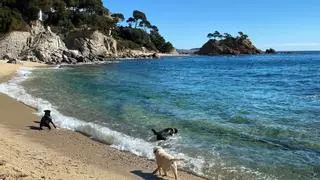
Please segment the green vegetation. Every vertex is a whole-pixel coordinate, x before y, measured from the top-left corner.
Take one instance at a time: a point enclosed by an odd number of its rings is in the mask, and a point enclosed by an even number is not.
[[[19,31],[25,31],[29,29],[30,22],[38,19],[39,10],[41,10],[43,14],[43,23],[46,25],[52,26],[54,30],[60,33],[64,33],[74,29],[84,29],[98,30],[107,35],[111,34],[121,43],[119,43],[122,49],[128,48],[131,49],[139,49],[143,46],[148,49],[163,52],[169,52],[173,50],[173,46],[170,42],[166,42],[164,38],[160,35],[158,27],[151,24],[146,15],[142,12],[137,10],[133,11],[132,17],[127,19],[128,26],[126,27],[116,25],[126,19],[121,13],[111,13],[108,9],[104,7],[101,0],[1,0],[0,5],[0,33],[4,33],[16,30]]]
[[[172,51],[174,49],[173,45],[169,42],[166,42],[166,41],[161,35],[157,26],[150,24],[152,23],[148,20],[146,15],[143,12],[136,10],[134,11],[133,12],[132,17],[130,17],[125,21],[129,24],[125,28],[124,26],[116,27],[115,33],[114,34],[116,38],[120,40],[121,44],[123,47],[127,47],[133,49],[138,49],[142,46],[141,45],[147,48],[148,49],[158,51],[163,53],[167,53]]]
[[[208,33],[207,37],[210,39],[213,39],[214,41],[218,41],[219,43],[224,44],[230,47],[236,47],[240,44],[244,42],[246,40],[248,40],[248,35],[247,35],[242,32],[238,32],[238,36],[235,37],[228,33],[224,33],[222,34],[218,31],[213,32],[215,33]]]
[[[243,39],[248,39],[248,35],[247,35],[240,31],[239,33],[238,31],[239,36],[233,37],[231,34],[227,33],[223,33],[223,35],[218,31],[213,32],[215,33],[208,33],[207,38],[212,39],[218,40],[217,39],[221,40],[234,39],[240,39],[245,40]]]
[[[213,39],[211,38],[218,39],[222,39],[223,37],[224,36],[219,33],[221,32],[215,31],[214,33],[210,33],[206,36],[210,39]]]

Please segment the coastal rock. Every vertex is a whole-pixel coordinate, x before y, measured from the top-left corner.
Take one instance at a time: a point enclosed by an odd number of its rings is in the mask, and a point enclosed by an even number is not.
[[[152,58],[154,58],[159,59],[160,57],[157,53],[153,53],[155,54],[152,54]]]
[[[114,38],[110,37],[107,36],[98,31],[74,31],[67,34],[65,39],[64,40],[68,49],[76,50],[79,53],[77,54],[86,57],[96,57],[104,58],[117,57],[118,55],[117,46],[117,42]]]
[[[232,55],[245,54],[258,54],[262,53],[262,51],[256,48],[249,39],[234,38],[236,39],[228,40],[222,40],[220,41],[213,39],[210,40],[201,47],[197,54],[204,55],[217,55],[228,54]]]
[[[15,59],[11,59],[7,61],[7,63],[16,64],[17,64],[17,60]]]
[[[124,50],[120,52],[118,52],[118,57],[123,58],[130,58],[147,59],[151,59],[156,58],[154,59],[159,59],[160,57],[158,53],[153,51],[144,51],[143,49],[141,50]]]
[[[44,62],[48,64],[73,63],[82,62],[84,58],[79,51],[75,50],[69,50],[66,46],[64,42],[62,41],[61,37],[56,34],[52,32],[50,27],[44,28],[40,21],[38,21],[33,24],[30,32],[31,34],[27,39],[27,43],[22,49],[19,55],[19,59]]]
[[[88,43],[88,47],[93,56],[97,56],[108,57],[113,56],[117,56],[117,41],[110,37],[108,37],[97,31],[95,31],[91,36]]]
[[[113,38],[105,35],[98,31],[86,30],[76,30],[63,34],[59,35],[51,31],[49,26],[45,28],[39,20],[32,23],[30,32],[12,32],[4,36],[0,40],[0,58],[2,59],[6,58],[8,60],[12,59],[23,60],[27,60],[35,62],[44,62],[48,64],[53,64],[68,63],[73,64],[81,62],[90,62],[112,60],[119,57],[128,58],[153,58],[153,52],[149,52],[146,48],[142,47],[141,50],[135,50],[123,49],[120,53],[117,49],[117,41]]]
[[[62,55],[65,54],[68,56],[66,63],[74,63],[79,61],[84,62],[84,57],[78,51],[74,50],[69,50],[59,36],[51,31],[50,27],[45,28],[38,20],[32,24],[30,32],[12,32],[5,35],[0,39],[0,58],[3,59],[14,61],[11,60],[27,60],[35,62],[39,61],[44,62],[48,64],[59,64],[64,60]]]
[[[44,62],[48,64],[52,64],[60,63],[61,61],[61,56],[62,52],[67,51],[68,51],[65,45],[58,35],[57,35],[51,31],[50,27],[44,28],[40,22],[38,22],[33,25],[32,26],[31,36],[28,38],[27,45],[24,49],[23,54],[22,52],[23,55],[32,56],[36,57],[38,60]]]
[[[275,54],[276,52],[277,51],[271,48],[270,49],[266,49],[265,53],[268,54]]]
[[[12,58],[14,59],[19,57],[19,53],[20,54],[22,50],[27,44],[28,38],[32,35],[28,32],[11,32],[1,37],[0,38],[0,59],[7,59],[8,60]]]

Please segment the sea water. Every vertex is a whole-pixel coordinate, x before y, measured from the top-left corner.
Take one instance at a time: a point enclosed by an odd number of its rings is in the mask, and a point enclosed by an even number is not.
[[[186,159],[179,163],[179,167],[191,172],[214,179],[320,179],[320,52],[296,52],[288,54],[264,55],[222,56],[209,57],[203,56],[163,57],[159,60],[129,60],[108,64],[73,66],[62,66],[62,68],[34,69],[20,69],[18,75],[8,83],[0,84],[0,91],[38,109],[38,115],[41,116],[44,109],[51,109],[54,120],[59,126],[84,133],[93,138],[101,140],[121,150],[126,150],[138,155],[153,159],[152,148],[158,144],[174,155]],[[177,135],[164,142],[156,142],[150,128],[159,129],[175,126],[180,131]]]

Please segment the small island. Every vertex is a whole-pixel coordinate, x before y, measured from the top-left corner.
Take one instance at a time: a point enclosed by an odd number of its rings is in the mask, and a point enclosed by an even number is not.
[[[276,54],[277,53],[275,49],[271,48],[267,49],[266,49],[265,53],[268,54]]]
[[[196,54],[203,55],[228,55],[249,54],[259,54],[264,53],[259,49],[258,49],[253,45],[248,36],[242,32],[238,32],[239,35],[235,37],[228,33],[225,33],[221,34],[220,32],[216,31],[213,33],[209,33],[207,36],[209,39],[200,49]]]

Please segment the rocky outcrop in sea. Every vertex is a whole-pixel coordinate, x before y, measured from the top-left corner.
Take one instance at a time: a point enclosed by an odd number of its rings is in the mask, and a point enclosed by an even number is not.
[[[251,54],[258,54],[262,53],[262,51],[256,48],[249,39],[233,38],[231,39],[220,40],[211,39],[203,45],[200,49],[196,54],[203,55],[226,55]]]

